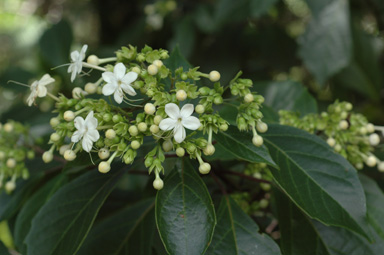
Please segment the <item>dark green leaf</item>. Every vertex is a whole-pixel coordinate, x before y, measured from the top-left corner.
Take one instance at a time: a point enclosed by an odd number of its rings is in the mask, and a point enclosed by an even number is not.
[[[28,200],[22,208],[16,219],[15,228],[14,239],[15,243],[18,248],[22,253],[26,253],[26,247],[24,243],[24,240],[28,233],[31,227],[32,220],[37,213],[40,209],[59,188],[67,181],[67,177],[64,175],[59,175],[50,181],[41,188],[32,196]]]
[[[0,255],[8,255],[10,254],[8,250],[4,244],[2,244],[4,243],[0,241]]]
[[[250,5],[251,17],[257,18],[268,12],[271,7],[278,1],[276,0],[250,0]]]
[[[40,210],[33,220],[31,229],[26,239],[26,242],[29,255],[60,255],[75,254],[80,247],[92,225],[100,208],[120,177],[122,171],[113,171],[107,174],[101,174],[96,170],[92,170],[74,180],[57,191],[45,205]]]
[[[308,25],[304,34],[299,38],[298,43],[300,44],[299,55],[303,60],[306,66],[314,75],[316,79],[320,84],[324,84],[328,78],[335,74],[348,65],[352,57],[352,38],[350,29],[349,8],[348,1],[340,0],[329,0],[325,1],[321,0],[307,0],[311,9],[313,15],[312,19]]]
[[[311,217],[325,223],[324,224],[344,227],[365,236],[365,237],[370,238],[366,228],[366,215],[365,198],[363,190],[356,171],[345,158],[338,154],[334,153],[328,145],[323,140],[316,136],[292,127],[271,124],[267,133],[264,136],[265,143],[269,149],[273,159],[279,167],[279,169],[271,169],[274,178],[277,183],[298,206]]]
[[[195,44],[196,34],[194,27],[193,21],[191,16],[185,16],[179,23],[175,24],[175,30],[174,34],[175,34],[174,38],[172,39],[170,48],[175,48],[175,46],[178,46],[181,53],[187,58],[190,56],[193,50]]]
[[[268,165],[276,166],[275,162],[271,158],[267,149],[264,145],[261,147],[256,147],[252,142],[252,134],[245,132],[240,132],[236,127],[230,126],[226,132],[220,132],[214,135],[216,141],[224,148],[230,153],[235,156],[239,159],[245,160],[251,162],[256,162],[270,164]]]
[[[164,61],[164,64],[173,72],[180,67],[184,67],[183,68],[184,71],[188,71],[191,66],[188,62],[183,56],[180,52],[180,51],[177,45],[173,50],[168,59]]]
[[[280,250],[277,244],[268,236],[264,234],[259,234],[259,228],[255,222],[247,215],[242,210],[232,199],[226,196],[221,201],[217,214],[218,223],[216,227],[212,241],[206,254],[214,255],[215,254],[219,255],[224,254],[261,254],[266,255],[281,254]]]
[[[135,205],[128,206],[120,211],[97,224],[91,230],[79,252],[79,254],[106,255],[123,255],[135,254],[133,255],[145,254],[152,255],[152,245],[155,228],[154,199],[150,199],[148,200],[142,201]]]
[[[209,193],[204,183],[188,160],[184,160],[180,168],[175,168],[167,177],[164,181],[165,186],[162,190],[158,191],[156,199],[156,223],[162,240],[167,251],[171,254],[176,254],[180,255],[185,254],[203,254],[208,247],[211,240],[216,222],[214,207]]]

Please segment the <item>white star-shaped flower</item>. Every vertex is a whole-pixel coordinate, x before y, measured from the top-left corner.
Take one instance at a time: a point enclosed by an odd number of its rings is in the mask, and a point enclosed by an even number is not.
[[[114,94],[114,98],[117,103],[122,103],[124,95],[123,91],[131,96],[135,96],[137,94],[131,85],[132,81],[133,82],[138,78],[138,74],[134,72],[130,72],[126,73],[126,68],[123,63],[119,63],[115,65],[113,72],[103,72],[102,76],[104,80],[107,84],[104,85],[102,92],[105,96],[110,96],[108,95]]]
[[[198,129],[201,125],[199,119],[193,116],[191,116],[194,110],[194,106],[191,104],[186,104],[180,109],[176,104],[172,103],[165,104],[165,111],[169,118],[164,119],[160,122],[159,127],[164,131],[173,130],[175,142],[179,143],[183,142],[186,136],[185,128],[192,130]]]
[[[27,102],[29,106],[33,106],[32,105],[37,97],[45,97],[47,94],[47,90],[46,86],[49,84],[53,83],[55,81],[49,74],[45,74],[39,81],[34,81],[31,85],[30,87],[31,93],[27,99]]]
[[[87,50],[88,45],[83,45],[83,46],[80,52],[78,51],[73,51],[70,56],[71,58],[71,63],[67,71],[69,73],[71,73],[71,82],[73,82],[77,74],[80,74],[82,70],[82,63],[85,58],[85,54]]]
[[[75,131],[71,138],[71,141],[75,143],[80,141],[82,138],[82,146],[85,151],[90,152],[92,148],[93,144],[93,142],[96,142],[99,138],[100,137],[99,133],[97,129],[98,124],[98,120],[94,117],[94,114],[92,110],[87,116],[85,120],[81,117],[79,116],[74,119],[74,124],[77,130],[78,131]]]

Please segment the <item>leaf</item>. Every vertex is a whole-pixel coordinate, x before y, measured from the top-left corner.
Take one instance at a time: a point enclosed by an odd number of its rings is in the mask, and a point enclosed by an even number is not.
[[[297,205],[307,214],[312,218],[316,219],[328,225],[339,226],[349,229],[370,239],[366,229],[366,216],[365,198],[362,187],[357,175],[356,171],[345,158],[338,154],[334,153],[328,145],[323,140],[316,136],[292,127],[271,124],[267,133],[263,135],[265,143],[268,148],[273,159],[279,167],[279,169],[271,169],[274,178],[277,183],[292,200]]]
[[[323,255],[330,255],[330,254],[322,239],[319,235],[311,220],[293,203],[290,200],[284,193],[276,188],[274,188],[273,193],[274,203],[276,207],[277,215],[279,223],[279,228],[281,236],[280,241],[280,247],[284,255],[306,255],[310,254]]]
[[[219,254],[217,255],[226,254],[242,254],[246,255],[251,254],[261,254],[266,255],[281,254],[279,247],[270,237],[264,234],[259,234],[259,228],[255,222],[247,215],[242,210],[230,197],[226,196],[222,198],[217,214],[218,223],[216,227],[212,241],[207,251],[206,255]]]
[[[230,153],[235,156],[239,159],[244,160],[251,162],[265,163],[272,166],[276,166],[275,162],[271,158],[267,149],[264,145],[261,147],[256,147],[252,142],[252,135],[247,132],[240,132],[236,127],[230,126],[226,132],[219,132],[214,135],[215,140],[224,148]]]
[[[250,0],[250,7],[251,17],[255,18],[259,18],[260,17],[264,14],[267,13],[272,6],[277,3],[277,0]]]
[[[304,34],[297,40],[300,46],[298,54],[303,60],[305,65],[313,74],[318,82],[323,85],[330,77],[338,72],[350,63],[352,56],[352,37],[350,29],[349,16],[349,8],[348,1],[344,0],[329,0],[325,1],[321,0],[307,0],[313,15],[312,19],[308,25]]]
[[[192,54],[194,47],[196,39],[196,34],[192,18],[191,16],[186,16],[179,22],[175,24],[174,31],[174,38],[171,40],[170,45],[172,45],[168,48],[174,48],[177,46],[183,56],[187,58]]]
[[[367,203],[367,214],[368,220],[370,224],[375,230],[380,237],[384,240],[384,217],[383,219],[384,211],[384,194],[380,188],[375,181],[364,175],[360,174],[359,177],[364,189],[366,197]]]
[[[254,87],[257,88],[258,92],[264,96],[265,100],[265,104],[271,107],[276,111],[283,110],[288,110],[298,112],[304,115],[311,113],[317,113],[318,111],[317,103],[315,99],[302,84],[294,81],[272,81],[268,82],[256,83]]]
[[[84,174],[66,185],[56,192],[46,204],[41,209],[32,221],[32,227],[26,238],[26,242],[29,255],[60,255],[75,254],[78,250],[85,238],[91,227],[100,208],[120,177],[122,171],[112,171],[112,173],[102,174],[94,170]]]
[[[209,193],[204,183],[199,176],[188,160],[183,160],[181,166],[175,169],[164,179],[165,187],[157,193],[155,210],[157,227],[161,238],[165,247],[169,254],[179,254],[177,255],[187,254],[191,255],[196,254],[203,254],[211,241],[216,221],[215,213],[212,201]]]
[[[164,61],[164,64],[173,72],[180,67],[184,67],[183,68],[184,71],[188,71],[191,66],[188,62],[183,56],[180,52],[179,48],[180,47],[176,46],[171,53],[169,58]]]
[[[0,241],[0,255],[8,255],[10,254],[8,250],[2,241]]]
[[[149,200],[141,201],[134,205],[130,205],[113,215],[103,220],[92,228],[79,252],[79,254],[105,255],[142,254],[152,255],[152,246],[155,229],[154,199],[147,199]]]
[[[16,219],[15,226],[14,240],[16,245],[22,253],[26,253],[26,247],[24,243],[24,240],[28,233],[31,227],[32,220],[37,213],[40,209],[49,199],[67,180],[66,175],[58,175],[47,183],[32,195],[25,204],[20,211]]]

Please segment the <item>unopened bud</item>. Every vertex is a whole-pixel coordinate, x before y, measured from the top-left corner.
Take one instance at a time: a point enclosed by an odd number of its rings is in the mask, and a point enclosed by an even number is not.
[[[146,114],[153,115],[155,112],[156,111],[156,107],[151,103],[147,103],[144,107],[144,110]]]
[[[384,172],[384,162],[380,162],[378,165],[378,169],[380,172]]]
[[[110,139],[111,140],[115,138],[116,137],[116,133],[115,130],[111,129],[108,129],[105,134],[107,139]]]
[[[211,144],[209,144],[203,149],[203,153],[208,156],[213,155],[215,151],[215,147]]]
[[[73,111],[67,110],[69,111],[64,112],[63,118],[67,121],[72,121],[75,117],[75,115]]]
[[[252,142],[255,146],[259,147],[263,145],[263,138],[261,136],[257,135],[253,137]]]
[[[93,94],[97,92],[97,87],[99,87],[95,85],[97,84],[91,83],[87,83],[85,86],[85,91],[90,94]]]
[[[380,142],[380,138],[378,134],[374,133],[372,133],[369,137],[369,143],[373,146],[377,146]]]
[[[334,147],[336,143],[336,140],[333,138],[331,137],[327,139],[327,142],[330,147]]]
[[[254,98],[253,94],[249,93],[244,96],[244,101],[247,103],[251,103],[254,99]]]
[[[110,155],[110,151],[106,148],[101,148],[98,152],[98,154],[99,158],[103,160],[108,158]]]
[[[265,133],[268,129],[268,125],[265,123],[260,121],[260,122],[257,123],[256,126],[257,131],[261,133]]]
[[[163,120],[162,116],[158,115],[157,114],[154,118],[154,123],[155,125],[159,125],[162,120]]]
[[[136,67],[133,67],[131,71],[136,73],[139,74],[141,73],[141,69],[139,67],[135,66]]]
[[[171,140],[169,139],[170,140],[165,140],[162,145],[163,150],[166,152],[168,152],[172,150],[173,148],[173,144]]]
[[[72,91],[72,97],[75,99],[81,99],[83,94],[83,90],[79,87],[75,87]]]
[[[141,144],[136,140],[135,140],[131,142],[131,148],[135,150],[138,150],[136,149],[140,148]]]
[[[64,159],[68,161],[73,161],[76,157],[76,153],[72,150],[66,150],[64,153]]]
[[[90,55],[87,59],[87,63],[89,64],[98,66],[100,62],[98,57],[95,55]]]
[[[48,163],[52,161],[53,159],[53,153],[49,151],[47,151],[43,153],[42,158],[45,163]]]
[[[148,70],[147,68],[149,74],[152,75],[152,76],[157,74],[158,72],[158,67],[156,65],[152,64],[148,66]]]
[[[60,135],[56,133],[52,133],[50,137],[50,140],[53,142],[58,142],[60,140],[61,136]]]
[[[152,126],[151,124],[150,131],[152,134],[155,134],[159,132],[159,126],[154,124]]]
[[[58,118],[55,117],[50,119],[50,124],[52,128],[53,126],[53,128],[60,124],[60,122]]]
[[[201,164],[199,167],[199,172],[202,174],[208,174],[210,172],[211,168],[210,164],[205,162],[206,163]]]
[[[138,124],[138,130],[141,132],[145,132],[147,129],[147,124],[144,122],[142,122]]]
[[[6,162],[6,166],[9,168],[14,168],[16,165],[16,160],[12,158],[9,158]]]
[[[205,107],[203,105],[199,104],[195,107],[195,112],[199,114],[200,114],[204,113],[205,109]]]
[[[179,157],[183,157],[185,154],[185,149],[181,147],[180,147],[176,149],[176,155]]]
[[[164,186],[164,183],[162,179],[158,178],[156,178],[153,183],[153,187],[157,190],[161,190]]]
[[[371,155],[372,156],[370,156],[366,159],[366,163],[369,167],[373,167],[375,166],[377,162],[376,157]]]
[[[349,125],[347,121],[345,120],[341,120],[339,123],[339,127],[341,130],[345,130],[348,129]]]
[[[372,123],[368,123],[366,126],[367,132],[369,133],[373,133],[375,130],[375,128],[373,124]]]
[[[138,130],[137,126],[133,125],[131,126],[130,126],[128,130],[131,136],[137,136],[139,131]]]
[[[8,132],[8,133],[13,131],[13,124],[9,123],[5,123],[7,124],[4,124],[3,129],[4,127],[4,131]]]
[[[8,181],[5,186],[6,191],[9,193],[13,191],[14,189],[15,191],[16,186],[15,181],[14,183],[11,179],[11,181]]]
[[[178,90],[176,94],[176,97],[178,101],[184,101],[187,97],[187,93],[183,90]]]
[[[211,82],[215,82],[219,81],[221,76],[219,72],[214,70],[215,71],[211,71],[209,74],[209,78]]]
[[[103,161],[99,163],[98,167],[98,171],[101,173],[106,173],[110,171],[111,167],[110,168],[110,163],[106,161]]]
[[[161,68],[163,66],[163,62],[160,60],[157,60],[153,61],[153,64],[159,68]]]

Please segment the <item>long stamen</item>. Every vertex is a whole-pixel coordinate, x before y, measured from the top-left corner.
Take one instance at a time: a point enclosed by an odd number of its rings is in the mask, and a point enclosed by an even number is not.
[[[9,80],[7,83],[7,84],[10,83],[15,83],[15,84],[27,87],[29,87],[31,86],[23,83],[21,83],[13,80]]]
[[[85,62],[82,62],[82,65],[85,67],[94,69],[99,70],[104,72],[107,71],[106,69],[95,65],[89,64]]]
[[[66,64],[64,64],[51,68],[51,70],[55,70],[56,69],[64,66],[68,66],[72,64],[68,63]]]

